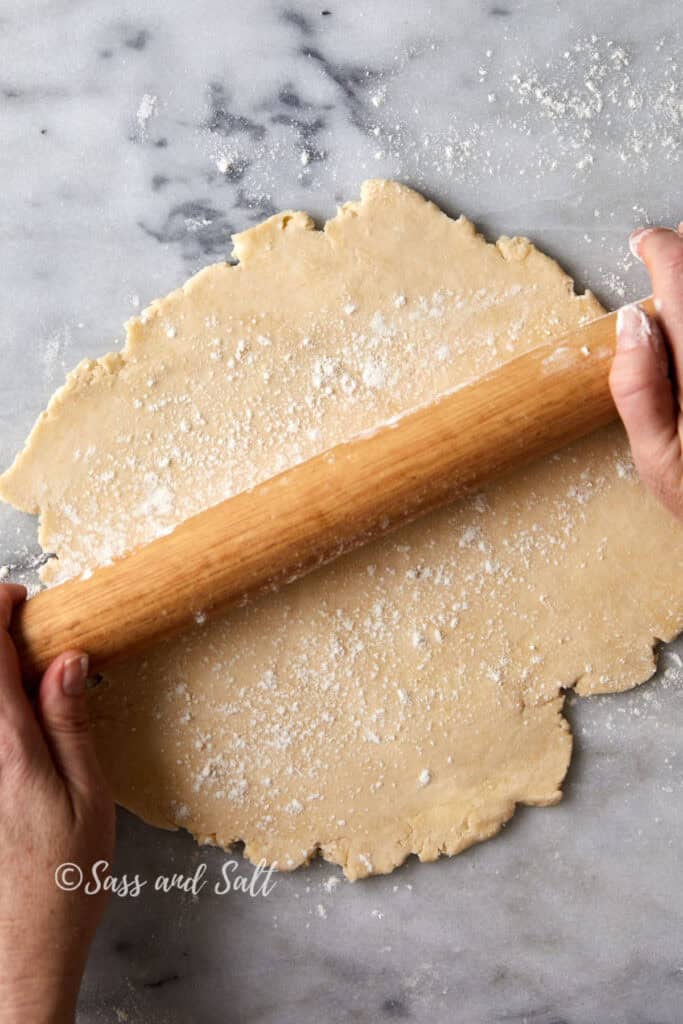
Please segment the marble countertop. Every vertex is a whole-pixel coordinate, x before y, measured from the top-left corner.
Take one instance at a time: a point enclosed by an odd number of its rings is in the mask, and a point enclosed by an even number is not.
[[[323,220],[369,176],[394,176],[422,190],[451,213],[466,212],[488,235],[526,233],[611,306],[646,292],[646,279],[626,250],[627,231],[638,224],[679,221],[682,119],[677,0],[639,6],[630,0],[512,0],[408,2],[401,0],[299,0],[235,2],[6,0],[0,12],[0,339],[0,464],[7,465],[52,391],[79,359],[117,346],[124,319],[203,265],[229,254],[231,234],[282,208],[301,207]],[[79,1022],[288,1024],[405,1021],[469,1024],[630,1024],[679,1022],[683,1003],[683,889],[681,885],[683,713],[681,659],[672,644],[653,683],[627,695],[569,703],[577,747],[561,806],[520,810],[500,837],[451,860],[422,866],[413,860],[389,877],[336,885],[337,870],[322,864],[279,878],[270,896],[153,894],[113,902],[94,949],[82,994]],[[116,871],[146,874],[194,871],[201,862],[216,876],[227,854],[196,847],[187,835],[158,833],[121,812]],[[1,508],[0,564],[9,564],[12,578],[32,578],[38,552],[34,521]]]

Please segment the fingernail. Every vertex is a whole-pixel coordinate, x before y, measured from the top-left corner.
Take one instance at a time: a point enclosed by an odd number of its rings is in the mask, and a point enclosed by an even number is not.
[[[654,353],[663,371],[668,373],[668,354],[666,345],[657,322],[651,319],[639,305],[634,303],[623,307],[618,310],[616,327],[617,341],[617,350],[622,351],[627,351],[639,348],[648,348]]]
[[[64,664],[62,684],[63,692],[68,696],[79,696],[84,692],[89,666],[89,659],[87,655],[77,655],[66,660]]]
[[[649,345],[649,336],[650,330],[649,325],[644,315],[637,305],[631,304],[619,309],[617,313],[616,329],[617,337],[617,349],[624,351]]]
[[[642,259],[639,252],[639,247],[644,237],[655,229],[651,227],[641,227],[630,233],[629,240],[629,248],[633,256],[641,261]]]

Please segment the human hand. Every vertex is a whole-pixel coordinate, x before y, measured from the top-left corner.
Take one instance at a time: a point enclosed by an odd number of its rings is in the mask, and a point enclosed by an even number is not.
[[[13,608],[26,596],[24,587],[0,584],[0,1024],[22,1021],[37,1024],[66,1024],[74,1019],[76,1001],[88,950],[106,903],[106,892],[93,896],[60,890],[54,878],[57,866],[69,862],[79,865],[85,873],[99,858],[111,862],[114,843],[114,810],[112,798],[98,763],[89,730],[85,692],[87,657],[78,651],[65,652],[52,662],[42,679],[33,706],[22,685],[17,654],[8,631]]]
[[[609,376],[612,395],[627,432],[635,464],[642,481],[677,518],[683,518],[683,222],[677,231],[664,228],[645,228],[632,233],[630,241],[632,252],[645,264],[652,280],[657,316],[656,320],[650,317],[636,304],[619,309],[617,321],[617,349]]]

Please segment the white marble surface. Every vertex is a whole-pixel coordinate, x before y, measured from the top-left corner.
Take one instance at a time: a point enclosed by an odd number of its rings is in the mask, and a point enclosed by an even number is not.
[[[0,462],[6,465],[52,391],[77,359],[111,349],[126,317],[200,266],[229,254],[231,234],[279,208],[301,206],[323,219],[368,176],[395,176],[422,189],[451,212],[465,211],[489,234],[526,232],[609,304],[644,292],[646,281],[625,250],[627,231],[638,223],[680,220],[681,122],[679,3],[634,4],[633,0],[550,0],[330,1],[327,15],[323,2],[128,0],[5,0],[0,7]],[[683,717],[682,678],[670,650],[658,681],[630,695],[575,702],[568,708],[578,746],[561,806],[519,812],[501,837],[450,861],[421,866],[412,861],[391,877],[326,890],[331,868],[319,865],[280,879],[269,898],[161,895],[114,901],[96,944],[81,999],[81,1024],[112,1021],[289,1024],[383,1021],[563,1024],[674,1024],[683,1018],[683,892],[681,886]],[[216,876],[224,855],[198,849],[186,835],[160,834],[121,814],[117,870],[148,874],[193,870],[201,859]],[[4,510],[0,511],[0,562],[25,579],[37,550],[33,522]]]

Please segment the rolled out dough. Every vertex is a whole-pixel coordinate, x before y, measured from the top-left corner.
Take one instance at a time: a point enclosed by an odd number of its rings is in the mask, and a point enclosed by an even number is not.
[[[90,700],[97,747],[119,802],[156,826],[188,828],[200,841],[227,846],[243,839],[247,856],[294,869],[319,851],[353,878],[391,870],[412,853],[428,861],[494,835],[519,804],[554,804],[569,762],[572,737],[561,711],[566,687],[583,695],[627,689],[650,676],[653,640],[671,638],[683,620],[679,599],[683,535],[636,481],[623,434],[617,426],[490,487],[253,604],[193,630],[110,672]],[[41,517],[40,544],[59,556],[42,570],[48,585],[87,571],[168,530],[193,513],[484,371],[602,311],[593,295],[576,296],[564,271],[521,237],[487,244],[464,217],[453,221],[418,194],[394,182],[372,181],[320,231],[303,212],[282,213],[235,237],[236,265],[212,265],[130,322],[124,351],[80,364],[40,417],[23,451],[0,481],[2,498]]]

